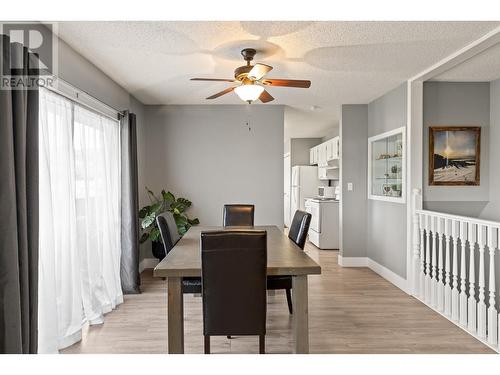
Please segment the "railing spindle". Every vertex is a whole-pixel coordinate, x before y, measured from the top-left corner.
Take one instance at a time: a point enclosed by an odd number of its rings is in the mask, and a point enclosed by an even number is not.
[[[426,265],[425,288],[425,301],[430,303],[431,295],[431,274],[430,265],[431,261],[430,254],[431,243],[430,224],[430,218],[428,214],[426,217],[426,251],[425,255],[426,255],[425,261]]]
[[[478,336],[483,339],[486,338],[486,311],[487,309],[485,301],[485,259],[486,237],[486,227],[482,225],[478,225],[478,233],[479,255],[479,283],[478,281],[479,289],[478,316],[477,324],[478,330]]]
[[[459,320],[459,306],[458,275],[458,222],[454,220],[452,222],[452,244],[453,248],[452,267],[452,281],[453,279],[452,288],[452,320],[457,321]]]
[[[445,272],[445,289],[444,287],[445,295],[445,315],[449,317],[451,316],[451,260],[450,241],[450,237],[451,233],[450,232],[451,220],[445,218],[445,245],[446,249]]]
[[[460,293],[460,325],[467,327],[467,294],[466,279],[467,275],[466,264],[466,254],[467,232],[467,223],[461,220],[460,225],[461,258],[460,275],[461,282]]]
[[[437,238],[439,237],[437,233],[437,224],[438,218],[433,216],[431,221],[432,233],[432,245],[431,268],[431,304],[433,307],[437,307],[437,248]]]
[[[495,295],[496,290],[495,263],[495,249],[498,243],[498,228],[490,226],[488,228],[488,238],[487,238],[489,253],[489,294],[488,319],[487,323],[488,329],[488,343],[492,345],[497,344],[498,340],[498,329],[497,325],[498,321],[498,313],[496,309],[495,302],[496,304]]]
[[[468,235],[470,247],[469,278],[469,287],[468,310],[468,330],[475,334],[477,329],[476,325],[477,321],[477,302],[475,296],[475,239],[474,232],[476,225],[469,222],[468,225]]]
[[[444,289],[443,258],[443,243],[444,237],[442,225],[442,218],[437,218],[437,225],[438,255],[438,264],[437,287],[437,306],[438,310],[442,312],[444,309]]]

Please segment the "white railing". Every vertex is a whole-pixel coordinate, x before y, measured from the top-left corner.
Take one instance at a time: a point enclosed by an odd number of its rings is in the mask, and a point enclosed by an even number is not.
[[[498,337],[500,324],[496,290],[496,273],[499,267],[495,267],[495,257],[499,250],[500,223],[414,208],[413,214],[413,290],[416,297],[498,351],[500,350]]]

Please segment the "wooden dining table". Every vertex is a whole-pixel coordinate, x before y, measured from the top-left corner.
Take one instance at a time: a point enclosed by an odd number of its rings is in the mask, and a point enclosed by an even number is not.
[[[308,288],[307,275],[321,274],[321,267],[293,242],[276,226],[255,226],[250,229],[265,230],[267,233],[267,275],[292,275],[293,327],[294,346],[293,353],[309,353],[308,302]],[[168,352],[174,354],[184,354],[184,324],[182,282],[182,277],[192,277],[201,276],[201,263],[200,234],[204,231],[221,230],[229,228],[219,227],[195,226],[190,228],[187,232],[160,263],[154,268],[154,277],[167,277],[167,289],[168,293],[167,302],[168,326]]]

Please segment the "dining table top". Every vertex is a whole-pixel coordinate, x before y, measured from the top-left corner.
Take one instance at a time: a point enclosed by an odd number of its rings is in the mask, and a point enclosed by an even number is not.
[[[233,227],[201,226],[193,226],[186,233],[177,243],[162,261],[154,268],[154,277],[190,277],[201,276],[201,261],[200,240],[201,232],[238,229],[263,230],[267,231],[267,275],[289,275],[293,276],[315,274],[321,274],[321,267],[300,248],[292,241],[276,226]]]

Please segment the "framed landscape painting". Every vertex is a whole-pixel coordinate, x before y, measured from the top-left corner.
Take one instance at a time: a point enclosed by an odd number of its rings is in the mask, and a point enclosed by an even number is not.
[[[452,185],[456,186],[465,185],[480,185],[480,139],[481,127],[471,126],[465,126],[459,127],[449,126],[445,127],[429,127],[429,185]]]

